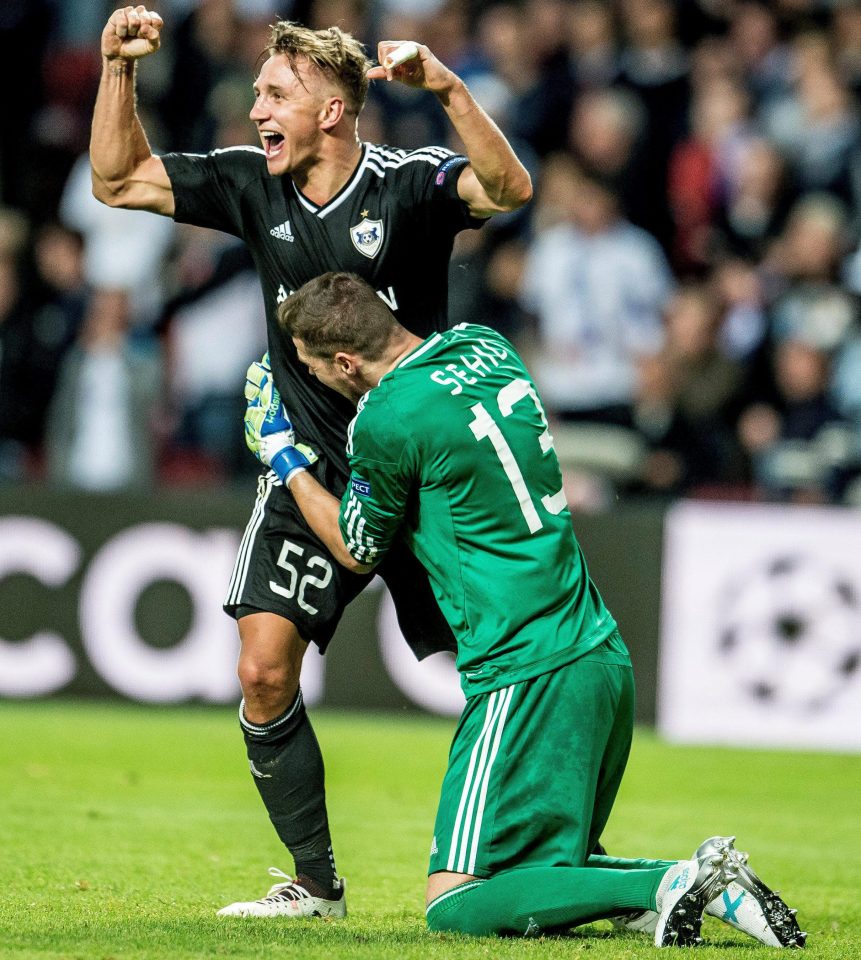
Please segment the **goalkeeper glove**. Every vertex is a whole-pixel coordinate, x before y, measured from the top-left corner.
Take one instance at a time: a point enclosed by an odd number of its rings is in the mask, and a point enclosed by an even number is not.
[[[268,351],[260,360],[251,364],[247,371],[244,392],[247,404],[244,420],[244,429],[246,444],[251,452],[259,459],[259,444],[262,425],[271,401],[271,392],[274,387]]]
[[[247,406],[244,421],[246,444],[260,461],[274,470],[284,484],[288,485],[295,474],[303,471],[318,459],[316,453],[306,445],[296,443],[294,429],[272,379],[272,374],[267,352],[260,361],[252,364],[247,371],[245,391]]]

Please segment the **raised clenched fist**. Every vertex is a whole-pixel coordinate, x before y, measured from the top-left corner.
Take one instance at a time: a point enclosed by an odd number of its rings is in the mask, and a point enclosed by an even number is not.
[[[101,41],[101,51],[103,56],[109,59],[122,59],[131,60],[154,53],[160,47],[160,33],[163,26],[163,21],[160,15],[154,11],[148,11],[144,5],[126,7],[113,11],[103,31]]]

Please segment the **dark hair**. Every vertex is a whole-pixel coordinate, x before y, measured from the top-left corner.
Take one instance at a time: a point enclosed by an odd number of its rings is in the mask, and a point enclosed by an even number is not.
[[[364,51],[363,45],[348,33],[341,31],[337,26],[317,31],[289,21],[279,21],[272,25],[266,56],[282,55],[286,57],[295,74],[298,60],[306,60],[341,88],[345,94],[345,102],[348,112],[358,115],[363,106],[368,92],[369,82],[365,74],[371,63]]]
[[[355,353],[370,361],[378,360],[384,352],[398,323],[393,314],[367,282],[355,274],[329,272],[309,281],[282,303],[278,310],[278,318],[281,329],[290,336],[300,339],[309,355],[330,360],[339,351]]]

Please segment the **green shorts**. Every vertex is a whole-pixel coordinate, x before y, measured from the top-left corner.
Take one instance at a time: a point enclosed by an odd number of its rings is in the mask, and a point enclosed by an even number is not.
[[[459,722],[451,748],[432,842],[429,872],[450,871],[486,878],[500,872],[524,866],[583,866],[606,825],[625,767],[631,744],[634,708],[634,683],[630,660],[617,632],[596,649],[554,671],[469,699]]]

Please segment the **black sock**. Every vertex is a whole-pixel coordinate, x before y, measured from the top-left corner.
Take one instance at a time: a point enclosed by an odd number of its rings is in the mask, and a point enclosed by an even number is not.
[[[311,881],[321,891],[310,890],[313,894],[336,898],[340,896],[326,810],[323,761],[317,740],[304,707],[300,688],[293,703],[283,714],[264,724],[253,724],[244,715],[244,700],[240,707],[240,722],[246,744],[249,763],[254,780],[276,832],[294,858],[296,875]]]

